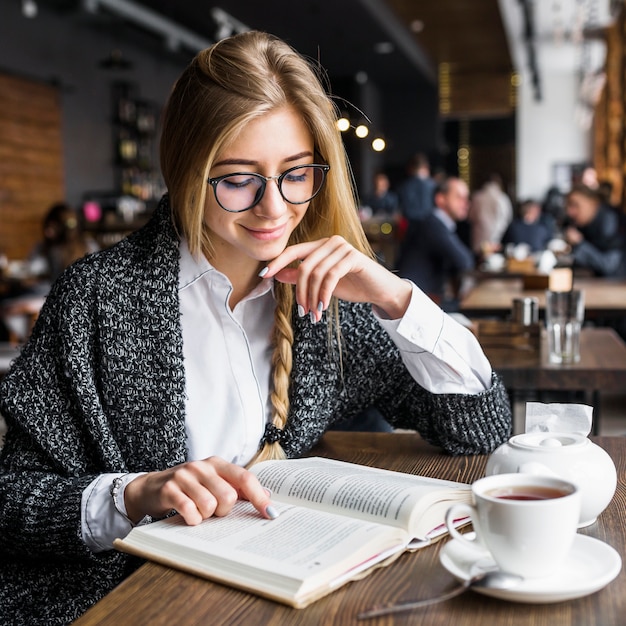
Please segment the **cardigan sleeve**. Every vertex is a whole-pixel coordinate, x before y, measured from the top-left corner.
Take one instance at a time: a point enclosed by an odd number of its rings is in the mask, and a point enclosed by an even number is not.
[[[377,407],[393,427],[416,430],[429,442],[452,454],[483,454],[491,452],[511,436],[512,415],[508,395],[498,376],[492,372],[488,389],[477,393],[431,393],[414,380],[405,365],[397,347],[375,317],[370,305],[339,301],[340,331],[329,324],[327,315],[321,323],[312,324],[294,314],[293,364],[290,389],[290,414],[280,440],[284,450],[290,458],[301,456],[313,447],[331,425],[354,416],[369,407]]]
[[[12,615],[17,623],[70,623],[138,566],[141,560],[111,549],[95,555],[81,539],[81,501],[84,490],[96,477],[109,472],[125,473],[170,467],[185,460],[184,415],[184,373],[177,287],[178,265],[178,241],[165,197],[148,224],[118,244],[75,263],[53,286],[27,344],[0,385],[0,409],[8,424],[5,444],[0,454],[0,615]]]
[[[85,382],[93,376],[89,366],[94,360],[89,355],[89,340],[82,343],[70,340],[80,327],[80,337],[90,337],[93,320],[88,313],[86,285],[81,284],[81,298],[70,298],[72,292],[57,285],[49,295],[28,343],[2,382],[0,408],[8,424],[6,442],[0,457],[0,549],[7,554],[63,558],[90,558],[90,553],[80,538],[82,491],[97,476],[95,455],[97,438],[108,439],[105,431],[96,432],[87,423],[97,421],[95,414],[101,413],[94,384]],[[75,354],[77,344],[82,346],[83,354]]]

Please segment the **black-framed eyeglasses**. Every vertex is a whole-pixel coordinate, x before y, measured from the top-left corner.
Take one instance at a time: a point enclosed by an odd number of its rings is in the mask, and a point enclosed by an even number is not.
[[[307,164],[293,167],[276,176],[267,177],[257,173],[243,172],[232,173],[214,178],[209,178],[207,182],[213,187],[217,203],[226,211],[236,213],[247,211],[257,205],[261,200],[266,190],[267,182],[275,180],[282,198],[289,204],[303,204],[313,199],[320,191],[325,181],[326,175],[330,168],[328,164]]]

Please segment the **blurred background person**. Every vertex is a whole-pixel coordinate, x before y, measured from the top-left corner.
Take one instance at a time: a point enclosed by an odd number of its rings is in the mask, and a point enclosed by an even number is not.
[[[531,252],[545,250],[553,234],[549,227],[542,220],[542,210],[540,205],[536,200],[529,199],[520,203],[515,217],[506,230],[502,239],[502,246],[524,244],[528,245]]]
[[[365,196],[362,204],[364,208],[370,207],[371,211],[371,216],[395,218],[399,217],[399,202],[397,194],[391,188],[389,177],[385,172],[378,172],[374,175],[373,182],[373,190]]]
[[[389,177],[383,172],[377,172],[373,179],[373,191],[365,196],[359,207],[359,215],[365,231],[372,248],[380,262],[390,269],[394,268],[398,250],[398,244],[406,230],[406,221],[399,212],[398,198],[395,192],[391,190]]]
[[[45,275],[52,283],[58,278],[65,268],[75,261],[89,253],[97,251],[98,247],[96,243],[85,235],[79,213],[66,203],[56,203],[49,208],[42,225],[43,237],[31,254],[31,264],[36,265],[39,274]]]
[[[469,214],[471,233],[472,250],[480,258],[484,258],[496,251],[500,250],[502,237],[513,218],[513,208],[509,196],[505,193],[502,179],[500,175],[495,172],[490,174],[480,189],[473,194]]]
[[[596,169],[592,166],[589,165],[584,168],[581,174],[580,179],[581,180],[576,182],[592,189],[596,190],[599,189],[599,181]]]
[[[560,190],[558,186],[552,185],[547,191],[544,199],[542,203],[542,221],[552,229],[553,233],[561,230],[565,220],[565,194]]]
[[[461,240],[456,232],[456,223],[466,219],[469,206],[469,190],[466,183],[458,178],[450,177],[438,185],[434,194],[434,208],[426,218],[410,225],[403,242],[398,263],[398,274],[414,282],[447,312],[458,311],[459,300],[462,296],[464,273],[474,269],[474,254]]]
[[[432,212],[433,204],[433,194],[435,187],[435,183],[430,173],[430,163],[425,154],[417,153],[409,162],[407,168],[407,178],[398,186],[398,193],[400,208],[403,216],[407,219],[409,223],[424,219]]]
[[[626,276],[626,264],[624,250],[626,243],[624,228],[624,217],[617,211],[603,203],[601,194],[597,191],[579,183],[571,189],[566,198],[566,212],[567,218],[563,233],[565,241],[571,246],[574,266],[588,269],[598,276]]]
[[[601,198],[603,203],[617,211],[621,212],[621,206],[620,201],[614,202],[613,194],[614,192],[614,186],[611,180],[602,179],[604,180],[599,180],[597,190]]]
[[[67,203],[56,203],[49,208],[42,224],[42,239],[32,251],[28,261],[29,275],[19,292],[8,298],[3,299],[0,305],[0,318],[7,333],[10,343],[21,344],[28,338],[52,284],[70,264],[89,253],[98,250],[96,242],[84,235],[79,214]]]

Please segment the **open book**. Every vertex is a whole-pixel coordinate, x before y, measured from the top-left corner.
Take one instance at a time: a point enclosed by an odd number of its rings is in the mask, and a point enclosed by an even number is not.
[[[179,515],[133,529],[126,538],[114,541],[116,548],[299,608],[307,605],[349,581],[363,576],[376,565],[384,564],[407,549],[414,549],[427,545],[445,533],[444,516],[452,502],[471,501],[469,485],[362,466],[323,458],[302,459],[260,462],[250,469],[271,492],[273,505],[280,514],[276,520],[265,519],[247,502],[239,501],[228,516],[210,518],[195,526],[187,526]]]

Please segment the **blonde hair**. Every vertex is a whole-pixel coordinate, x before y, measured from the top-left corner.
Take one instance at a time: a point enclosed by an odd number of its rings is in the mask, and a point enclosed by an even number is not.
[[[176,82],[165,109],[160,146],[161,168],[169,194],[176,226],[187,240],[192,254],[203,253],[210,258],[212,253],[211,234],[203,219],[209,172],[217,154],[235,138],[250,121],[280,108],[289,107],[300,115],[313,137],[316,151],[331,167],[323,189],[311,202],[304,217],[291,236],[289,245],[339,234],[361,252],[372,254],[358,218],[356,197],[344,146],[336,126],[337,110],[324,88],[320,76],[309,62],[283,41],[269,34],[251,31],[225,39],[198,54]],[[294,287],[275,281],[276,307],[273,340],[271,403],[273,408],[272,422],[279,430],[285,427],[289,410],[289,384],[293,335],[291,324],[294,300]],[[279,442],[265,444],[253,461],[285,457]],[[340,329],[336,301],[331,308],[331,326]]]

